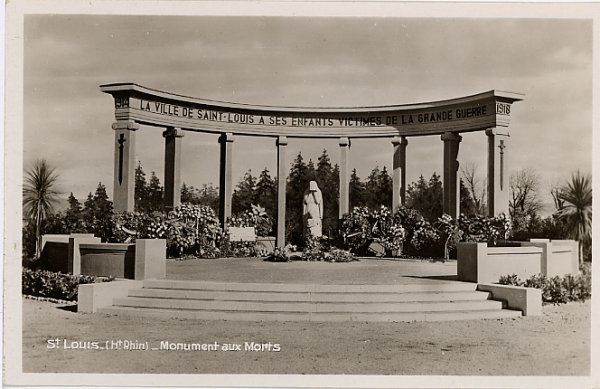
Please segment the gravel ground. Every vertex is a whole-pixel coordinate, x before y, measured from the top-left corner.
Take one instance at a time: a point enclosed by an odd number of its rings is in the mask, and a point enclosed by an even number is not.
[[[543,316],[496,320],[481,320],[429,323],[425,322],[403,323],[351,323],[244,322],[161,319],[148,319],[77,313],[63,306],[47,302],[23,299],[23,372],[103,373],[175,373],[282,374],[382,374],[405,375],[590,375],[590,303],[571,303],[559,306],[544,306]],[[242,351],[167,351],[63,349],[65,339],[69,345],[73,341],[85,342],[113,340],[147,341],[150,347],[159,347],[161,341],[177,342],[242,344]],[[244,342],[279,343],[281,351],[244,351]],[[61,348],[48,349],[48,340],[58,338]]]

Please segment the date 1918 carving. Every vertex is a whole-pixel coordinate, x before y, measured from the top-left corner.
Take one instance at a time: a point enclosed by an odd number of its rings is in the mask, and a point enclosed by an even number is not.
[[[114,101],[115,103],[115,108],[128,108],[129,106],[129,98],[127,97],[115,97]]]

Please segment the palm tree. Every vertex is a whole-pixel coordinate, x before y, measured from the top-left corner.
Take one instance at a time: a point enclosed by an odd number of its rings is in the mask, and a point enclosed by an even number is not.
[[[583,243],[591,242],[592,208],[592,195],[591,178],[589,174],[584,176],[578,170],[571,178],[570,182],[561,191],[560,198],[563,202],[563,206],[558,212],[559,218],[563,220],[569,237],[579,242],[579,261],[582,262],[582,253]]]
[[[58,177],[55,173],[55,169],[42,159],[35,162],[34,166],[26,173],[23,191],[23,204],[25,216],[31,221],[35,221],[36,231],[36,258],[39,258],[41,249],[41,231],[42,221],[54,211],[54,205],[57,201],[59,192],[54,189],[56,181]]]

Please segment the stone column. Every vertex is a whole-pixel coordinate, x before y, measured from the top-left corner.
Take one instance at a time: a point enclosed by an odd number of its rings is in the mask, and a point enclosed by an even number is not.
[[[463,140],[461,136],[452,132],[446,132],[441,137],[441,139],[444,143],[444,154],[443,167],[444,171],[443,178],[443,212],[455,218],[460,214],[460,187],[458,179],[458,173],[459,163],[457,159],[458,155],[460,141]]]
[[[111,126],[115,132],[114,171],[113,202],[115,212],[121,212],[125,211],[130,212],[134,211],[135,199],[134,191],[135,187],[135,131],[139,129],[139,125],[132,121],[118,121]]]
[[[277,182],[278,180],[277,189],[277,226],[276,247],[284,247],[286,243],[285,240],[286,225],[285,227],[286,215],[286,157],[286,150],[288,141],[286,136],[279,136],[276,142],[277,148]]]
[[[220,214],[219,214],[221,226],[224,227],[227,218],[231,217],[232,207],[232,203],[231,205],[233,191],[232,176],[232,154],[234,137],[232,133],[224,133],[219,137],[220,147],[220,183],[219,187],[220,199]]]
[[[341,219],[343,215],[349,212],[349,197],[348,160],[348,156],[350,143],[349,138],[343,137],[339,139],[340,153],[340,169],[339,174],[340,178],[339,187],[339,218]]]
[[[486,134],[488,138],[488,172],[487,174],[488,186],[487,190],[488,194],[488,215],[492,217],[503,213],[508,216],[509,214],[509,180],[507,158],[507,150],[509,139],[508,131],[504,129],[494,128],[486,130]]]
[[[406,176],[406,149],[408,142],[405,136],[400,137],[393,137],[392,142],[394,151],[393,158],[393,196],[392,209],[395,211],[400,206],[405,206]]]
[[[181,204],[181,143],[184,135],[182,129],[170,127],[162,133],[165,140],[165,153],[164,176],[164,205],[166,212]]]

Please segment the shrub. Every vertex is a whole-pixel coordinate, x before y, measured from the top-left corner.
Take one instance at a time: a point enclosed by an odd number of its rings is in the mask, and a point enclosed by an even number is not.
[[[540,289],[544,289],[545,285],[548,283],[548,279],[545,275],[540,273],[541,274],[534,275],[529,278],[524,282],[523,286],[528,287]]]
[[[547,280],[542,291],[543,296],[542,297],[543,301],[551,302],[555,304],[560,304],[568,302],[568,296],[572,295],[571,291],[566,289],[567,285],[566,286],[560,276],[556,276]]]
[[[499,283],[503,285],[511,285],[520,286],[522,283],[516,274],[512,274],[505,276],[501,276],[499,280]]]
[[[505,285],[512,285],[536,288],[542,290],[542,301],[546,303],[560,304],[572,301],[584,301],[591,297],[591,276],[582,271],[582,274],[574,275],[569,274],[562,277],[557,276],[549,278],[542,274],[535,275],[522,282],[515,274],[500,277],[499,283]]]
[[[22,294],[71,301],[77,300],[78,285],[100,282],[112,281],[113,277],[105,278],[98,278],[94,276],[90,276],[65,274],[58,272],[54,272],[43,270],[33,270],[24,268],[22,271]]]

